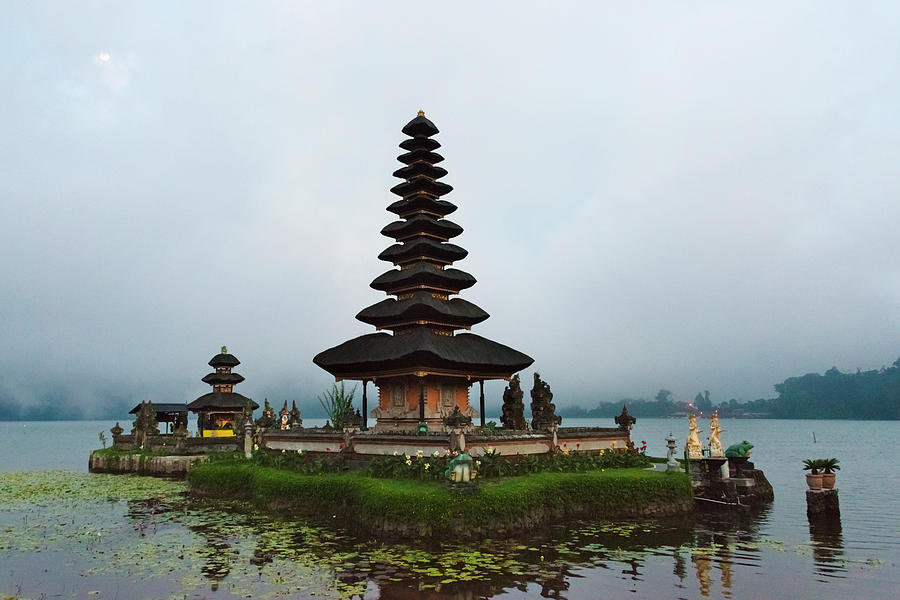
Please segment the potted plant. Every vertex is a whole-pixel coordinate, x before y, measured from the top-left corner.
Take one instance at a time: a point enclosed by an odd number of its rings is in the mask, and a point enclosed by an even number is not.
[[[822,489],[833,489],[834,487],[836,475],[835,471],[840,469],[839,460],[835,458],[830,458],[826,459],[821,459],[819,467],[823,472],[822,477]]]
[[[821,459],[805,459],[803,463],[804,465],[803,469],[811,472],[806,475],[806,480],[810,490],[822,490],[822,473],[820,473],[821,463]]]

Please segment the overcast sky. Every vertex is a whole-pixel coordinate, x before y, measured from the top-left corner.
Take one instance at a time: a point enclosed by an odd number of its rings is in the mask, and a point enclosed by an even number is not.
[[[357,311],[384,298],[367,284],[390,266],[375,257],[392,242],[378,233],[394,216],[387,212],[402,127],[421,107],[438,126],[457,221],[466,231],[455,241],[471,254],[457,265],[480,281],[461,295],[492,314],[473,331],[527,353],[552,387],[558,405],[651,396],[665,386],[683,401],[706,389],[714,401],[774,397],[773,383],[805,372],[880,368],[900,357],[900,34],[900,6],[895,2],[452,3],[332,2],[4,2],[0,14],[0,404],[32,405],[52,399],[94,417],[141,400],[189,401],[206,391],[207,362],[223,343],[243,362],[241,392],[258,400],[313,402],[332,380],[310,360],[323,349],[374,329],[353,319]],[[499,402],[502,384],[488,385],[489,404]]]

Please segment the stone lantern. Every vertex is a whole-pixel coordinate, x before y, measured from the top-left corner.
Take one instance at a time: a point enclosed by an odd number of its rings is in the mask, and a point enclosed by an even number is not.
[[[670,432],[666,439],[668,451],[667,452],[667,472],[681,471],[680,466],[675,458],[675,452],[676,448],[674,435]]]

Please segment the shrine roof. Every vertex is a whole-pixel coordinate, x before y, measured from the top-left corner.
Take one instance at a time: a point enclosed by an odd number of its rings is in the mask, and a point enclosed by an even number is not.
[[[187,405],[184,403],[150,403],[155,412],[160,413],[168,413],[187,412]],[[128,412],[130,414],[136,414],[140,409],[141,405],[140,403]]]
[[[211,392],[200,397],[187,405],[187,409],[193,412],[197,412],[204,409],[222,408],[227,409],[242,409],[249,400],[254,410],[260,407],[258,404],[250,399],[238,393],[232,392]]]
[[[208,364],[213,367],[233,367],[239,365],[240,362],[234,355],[226,353],[220,353],[213,357]]]
[[[245,379],[241,374],[231,372],[233,373],[210,373],[203,377],[202,381],[211,385],[234,385],[243,382]]]

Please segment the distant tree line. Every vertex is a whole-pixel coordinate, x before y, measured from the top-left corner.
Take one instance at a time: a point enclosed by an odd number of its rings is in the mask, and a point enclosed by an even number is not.
[[[624,404],[634,417],[666,417],[692,412],[707,414],[715,410],[723,417],[789,418],[808,419],[873,419],[900,420],[900,357],[890,366],[875,370],[843,373],[834,366],[823,374],[814,373],[789,378],[775,386],[776,398],[747,401],[732,399],[715,404],[707,391],[698,393],[691,402],[677,401],[670,390],[661,389],[652,400],[627,398],[612,402],[601,402],[595,408],[569,407],[560,410],[560,415],[572,417],[610,418],[620,413]]]

